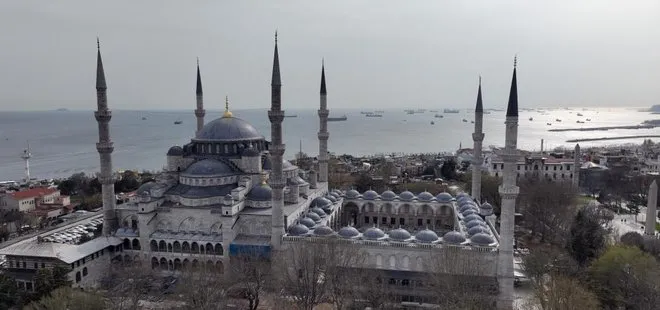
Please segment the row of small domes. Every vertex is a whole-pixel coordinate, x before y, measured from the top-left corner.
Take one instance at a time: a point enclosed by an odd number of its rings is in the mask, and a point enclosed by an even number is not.
[[[362,194],[355,190],[350,190],[346,192],[345,197],[350,199],[354,199],[361,198],[367,200],[374,200],[379,198],[383,200],[389,201],[397,199],[404,201],[411,201],[415,199],[422,201],[428,201],[451,202],[454,198],[452,195],[446,192],[442,192],[436,196],[426,191],[416,195],[409,191],[404,191],[398,195],[393,192],[389,190],[385,191],[380,194],[372,190],[366,191]]]
[[[372,227],[361,233],[354,227],[348,226],[340,229],[336,234],[339,237],[347,239],[356,239],[361,238],[366,240],[383,241],[387,240],[401,242],[436,243],[441,242],[453,244],[461,244],[468,243],[484,246],[490,246],[496,244],[493,238],[490,234],[488,228],[484,227],[475,227],[473,235],[468,231],[469,241],[462,233],[455,231],[447,232],[441,239],[434,231],[427,229],[419,231],[413,236],[407,230],[400,228],[389,231],[387,234],[377,227]],[[307,223],[303,223],[304,219],[298,224],[294,225],[289,228],[288,234],[292,236],[303,236],[307,235],[324,236],[332,236],[336,233],[330,227],[323,225],[315,228],[310,233],[310,228]]]

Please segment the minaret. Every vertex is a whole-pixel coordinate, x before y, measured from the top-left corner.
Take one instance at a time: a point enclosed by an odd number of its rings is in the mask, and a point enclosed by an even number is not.
[[[29,160],[31,157],[31,155],[29,143],[28,143],[26,148],[21,155],[21,157],[25,162],[25,182],[26,184],[30,182],[30,175]]]
[[[196,133],[202,129],[204,125],[204,121],[205,111],[203,107],[203,95],[201,77],[199,65],[199,59],[197,59],[197,69],[196,92],[196,107],[195,114],[197,121]]]
[[[472,134],[474,145],[472,168],[472,197],[480,203],[481,203],[481,167],[483,163],[482,152],[482,142],[484,138],[483,127],[483,110],[481,86],[481,76],[479,79],[479,83],[477,99],[475,111],[475,132]]]
[[[579,144],[576,144],[575,148],[574,153],[573,176],[572,180],[573,184],[574,189],[579,189],[580,164],[581,153]]]
[[[658,186],[655,179],[650,186],[648,194],[646,221],[645,230],[645,235],[650,236],[655,236],[655,232],[657,213],[657,208]]]
[[[277,39],[277,33],[276,31],[271,88],[271,108],[268,112],[268,116],[271,123],[271,143],[269,147],[272,166],[269,183],[272,189],[272,227],[271,244],[275,251],[281,247],[281,239],[284,233],[285,229],[283,213],[284,199],[283,195],[284,189],[286,183],[283,177],[282,167],[285,148],[282,137],[282,124],[284,117],[284,112],[281,108],[281,84],[278,52]]]
[[[103,232],[103,236],[109,236],[114,232],[117,227],[117,222],[115,210],[115,205],[116,201],[114,187],[114,180],[112,168],[112,161],[111,154],[114,148],[110,137],[109,124],[112,114],[107,105],[106,81],[100,51],[100,45],[97,38],[97,74],[96,79],[97,101],[97,110],[94,114],[98,123],[99,133],[99,142],[95,145],[100,156],[100,174],[98,178],[102,186],[102,196],[104,217]]]
[[[319,145],[319,167],[318,182],[328,182],[328,153],[327,142],[329,138],[329,134],[327,130],[327,122],[329,111],[327,108],[327,94],[325,81],[324,62],[322,62],[321,82],[320,89],[320,108],[318,111],[320,122],[320,128],[318,133]]]
[[[499,287],[499,293],[497,303],[497,309],[512,309],[513,305],[513,282],[514,278],[513,263],[514,214],[515,210],[516,199],[519,193],[519,189],[516,185],[516,166],[519,155],[517,151],[518,111],[518,104],[516,71],[517,59],[514,59],[514,66],[505,124],[506,128],[505,139],[505,146],[504,151],[500,155],[503,159],[504,164],[503,179],[503,183],[499,188],[499,192],[502,199],[500,221],[500,235],[498,257],[498,266],[497,275]]]

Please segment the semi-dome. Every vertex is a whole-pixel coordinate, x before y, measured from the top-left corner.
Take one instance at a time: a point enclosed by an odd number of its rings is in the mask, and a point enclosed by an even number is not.
[[[442,202],[451,202],[453,198],[452,195],[446,192],[441,192],[443,193],[438,194],[436,198],[437,201]]]
[[[349,226],[339,229],[338,235],[344,238],[352,238],[356,237],[360,234],[358,230],[356,228]]]
[[[168,156],[182,156],[184,152],[182,147],[178,146],[173,146],[168,150],[167,155]]]
[[[222,117],[214,120],[206,124],[197,134],[195,140],[222,141],[246,141],[265,140],[264,136],[259,133],[253,126],[246,121],[233,116],[231,117]]]
[[[419,231],[415,236],[416,241],[426,243],[430,243],[435,242],[439,240],[439,238],[435,232],[431,230],[427,229],[426,229]]]
[[[154,182],[147,182],[143,184],[136,190],[136,194],[138,195],[142,195],[145,193],[149,195],[151,194],[150,190],[157,184]]]
[[[479,233],[470,237],[470,242],[473,244],[477,245],[488,246],[494,244],[495,242],[492,236],[489,235],[484,233]]]
[[[473,220],[472,220],[466,223],[466,227],[469,229],[476,226],[486,227],[486,223],[480,220],[475,220],[477,219]]]
[[[375,227],[372,227],[368,229],[363,233],[363,237],[370,240],[378,240],[384,238],[385,236],[384,232],[380,229]]]
[[[463,219],[463,221],[466,223],[476,220],[480,221],[484,221],[483,220],[480,216],[475,213],[467,215]]]
[[[310,204],[310,208],[318,207],[324,209],[322,208],[326,208],[332,205],[332,202],[329,200],[323,197],[318,197],[314,199],[313,199],[311,203]]]
[[[380,195],[382,200],[390,201],[395,199],[397,195],[392,191],[388,190],[386,190]]]
[[[247,194],[247,198],[250,200],[255,201],[270,201],[272,197],[272,191],[271,187],[267,184],[261,184],[256,186]]]
[[[479,226],[475,226],[471,228],[467,232],[469,236],[473,236],[480,233],[487,233],[488,231],[485,227]]]
[[[404,241],[408,240],[412,238],[411,234],[406,230],[402,228],[398,228],[388,232],[388,236],[391,240],[400,241]]]
[[[294,236],[299,236],[307,234],[309,232],[309,228],[306,226],[302,224],[298,224],[291,226],[289,229],[288,234]]]
[[[308,228],[312,228],[317,225],[316,224],[315,222],[312,218],[306,217],[300,220],[300,224],[301,224],[307,227]]]
[[[314,229],[313,233],[315,234],[313,235],[324,236],[328,236],[334,234],[334,231],[330,227],[323,225],[324,226],[320,226]]]
[[[184,174],[196,176],[224,175],[234,175],[236,174],[231,167],[223,162],[213,159],[204,159],[191,164],[184,172]]]
[[[373,200],[377,198],[378,198],[378,193],[372,190],[367,190],[369,191],[364,192],[363,197],[363,199],[368,200]]]
[[[311,209],[311,211],[321,217],[325,217],[328,215],[322,209],[318,207],[315,207]]]
[[[359,197],[360,195],[360,193],[356,190],[353,189],[346,192],[346,197],[350,199],[354,199]]]
[[[426,191],[424,191],[417,196],[418,200],[423,201],[430,201],[435,197],[432,194]]]
[[[466,241],[466,238],[460,233],[456,231],[448,231],[443,237],[443,242],[453,244],[460,244]]]
[[[312,219],[315,223],[319,223],[321,221],[321,217],[317,214],[314,212],[308,212],[305,216],[308,218]]]
[[[412,192],[408,191],[405,191],[400,194],[399,195],[399,199],[403,201],[409,201],[413,200],[415,196],[414,195]]]

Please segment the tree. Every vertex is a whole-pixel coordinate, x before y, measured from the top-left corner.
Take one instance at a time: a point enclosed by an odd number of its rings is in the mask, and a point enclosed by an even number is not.
[[[605,250],[611,229],[607,226],[613,217],[609,211],[595,206],[587,206],[579,210],[571,227],[567,247],[568,251],[580,266],[587,266],[592,260],[596,258]]]
[[[56,266],[53,268],[46,268],[38,270],[35,278],[35,298],[38,299],[44,296],[46,296],[52,291],[58,288],[63,287],[68,287],[71,285],[71,281],[68,278],[68,274],[69,270],[65,267],[61,266]]]
[[[110,265],[105,277],[100,281],[101,287],[107,291],[106,296],[112,309],[119,310],[135,310],[139,309],[140,301],[149,299],[156,300],[162,297],[163,293],[163,289],[158,280],[160,277],[150,268],[145,268],[138,262],[115,262]]]
[[[644,245],[644,239],[642,235],[636,232],[632,231],[630,231],[621,236],[620,240],[623,245],[630,246],[639,247],[637,248],[643,249]]]
[[[48,295],[44,296],[39,300],[31,303],[23,309],[28,310],[98,310],[106,309],[105,300],[102,296],[96,293],[82,291],[73,289],[69,287],[61,287],[53,291]]]
[[[184,309],[189,309],[210,310],[224,308],[227,302],[227,293],[226,286],[228,279],[219,268],[208,266],[203,266],[197,269],[186,268],[180,272],[175,291],[185,302]]]
[[[244,299],[248,301],[248,310],[256,310],[259,306],[263,291],[267,289],[269,283],[272,279],[269,262],[255,253],[244,253],[234,257],[231,262],[230,276],[228,279],[230,295],[236,296]]]
[[[443,177],[444,178],[448,180],[456,180],[457,178],[457,174],[456,172],[458,164],[456,162],[453,158],[449,158],[451,159],[446,159],[442,165],[440,170]]]
[[[601,309],[598,299],[596,295],[580,284],[578,280],[558,275],[552,275],[545,277],[543,285],[539,286],[535,286],[534,299],[535,306],[534,309],[546,310],[569,309],[594,310]]]
[[[72,180],[68,179],[63,181],[58,184],[58,190],[60,190],[61,194],[66,195],[73,195],[76,193],[77,187],[76,189],[77,184]]]
[[[565,244],[570,226],[575,214],[575,202],[576,192],[574,187],[569,182],[555,182],[544,180],[528,179],[519,183],[520,189],[520,211],[524,216],[524,223],[525,227],[531,230],[533,236],[538,236],[540,242],[550,241],[559,244]]]
[[[619,246],[612,246],[590,266],[589,272],[593,288],[605,309],[656,309],[660,302],[660,264],[650,255],[635,247]]]
[[[644,241],[643,250],[647,253],[654,256],[656,259],[660,260],[660,239],[649,238],[645,238]]]
[[[0,274],[0,309],[9,309],[18,303],[18,293],[17,288],[15,280],[11,277],[4,274]]]
[[[359,192],[363,192],[373,188],[374,184],[373,179],[366,173],[360,173],[355,180],[354,185],[355,185],[355,189]]]

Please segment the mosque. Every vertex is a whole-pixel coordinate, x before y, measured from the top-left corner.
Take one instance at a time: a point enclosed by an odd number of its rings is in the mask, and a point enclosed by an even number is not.
[[[154,268],[173,270],[202,264],[224,270],[233,256],[244,254],[268,256],[300,242],[323,242],[329,238],[358,246],[368,255],[364,265],[355,267],[381,271],[405,301],[424,302],[423,296],[416,296],[415,290],[423,290],[420,275],[430,272],[428,261],[435,256],[461,264],[452,264],[444,273],[477,277],[481,283],[491,287],[497,296],[497,308],[511,310],[513,297],[513,209],[518,190],[515,184],[516,143],[518,110],[515,65],[507,114],[506,147],[500,156],[504,162],[504,183],[500,189],[503,199],[499,233],[496,228],[492,205],[481,202],[479,172],[473,176],[473,192],[453,195],[447,193],[375,192],[370,190],[363,193],[328,188],[328,166],[327,93],[324,65],[321,71],[318,139],[319,145],[318,163],[314,170],[303,171],[283,158],[285,147],[282,136],[283,111],[279,59],[276,36],[271,85],[271,106],[268,115],[271,125],[270,142],[250,124],[231,111],[227,99],[223,116],[205,123],[202,82],[198,63],[196,90],[196,132],[189,142],[166,151],[166,169],[151,182],[141,185],[133,202],[115,205],[111,155],[113,148],[108,125],[112,115],[107,102],[105,77],[100,51],[97,58],[97,109],[95,116],[99,125],[99,140],[97,144],[101,165],[100,181],[103,194],[103,235],[112,249],[122,259],[139,261]],[[481,151],[483,111],[480,81],[475,112],[475,164],[483,162]],[[15,250],[12,255],[19,255],[24,246]],[[81,255],[83,245],[73,251]],[[100,247],[88,250],[104,252]]]

